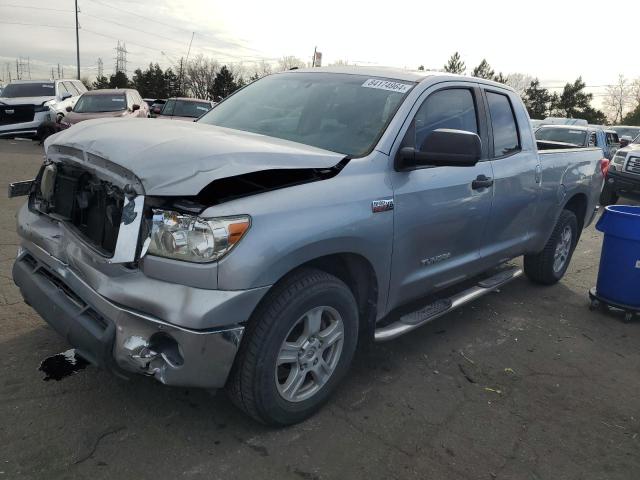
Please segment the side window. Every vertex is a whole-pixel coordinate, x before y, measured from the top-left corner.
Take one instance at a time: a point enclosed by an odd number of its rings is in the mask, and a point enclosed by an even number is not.
[[[73,82],[63,82],[64,85],[69,93],[70,93],[74,96],[78,96],[79,94]]]
[[[596,133],[591,133],[590,135],[589,144],[588,146],[592,147],[597,145],[598,144],[597,140],[597,136]]]
[[[478,127],[476,109],[473,95],[471,90],[464,88],[453,88],[435,92],[428,96],[419,109],[414,119],[414,128],[410,129],[407,135],[415,135],[415,139],[405,138],[405,145],[412,145],[420,151],[426,139],[434,130],[444,128],[461,130],[478,133]]]
[[[517,151],[521,148],[518,134],[517,125],[511,103],[507,95],[491,92],[486,92],[493,132],[494,157],[499,157],[507,155]]]

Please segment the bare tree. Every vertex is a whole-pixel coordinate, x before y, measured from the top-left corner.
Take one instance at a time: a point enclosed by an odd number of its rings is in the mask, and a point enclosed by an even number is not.
[[[605,109],[613,123],[621,123],[629,106],[631,106],[632,101],[631,94],[632,96],[631,86],[626,78],[621,74],[619,74],[617,83],[611,86],[607,87],[607,91],[604,103]]]
[[[335,61],[332,63],[328,65],[330,66],[348,66],[351,64],[346,60],[343,59],[339,59]]]
[[[531,84],[534,79],[531,75],[520,73],[512,73],[507,76],[506,84],[512,88],[522,97],[527,89]]]
[[[637,78],[631,82],[630,90],[631,96],[630,94],[632,105],[631,103],[631,108],[635,110],[636,108],[640,107],[640,78]]]
[[[192,95],[197,98],[201,98],[206,99],[210,97],[209,92],[212,90],[215,78],[220,68],[219,63],[213,59],[205,57],[201,54],[188,61],[185,70],[185,84]]]
[[[250,80],[256,80],[272,73],[273,73],[273,69],[272,65],[264,60],[253,64],[249,71],[253,73],[249,77]]]
[[[278,63],[278,67],[279,71],[289,70],[293,68],[302,68],[306,67],[306,63],[302,60],[297,57],[293,56],[284,56],[279,59]]]

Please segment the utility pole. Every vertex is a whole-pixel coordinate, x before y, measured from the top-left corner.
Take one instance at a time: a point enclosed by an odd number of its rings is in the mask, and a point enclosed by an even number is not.
[[[186,59],[185,63],[181,57],[180,64],[179,87],[179,95],[183,95],[184,85],[184,68],[187,66],[185,65],[188,61],[192,44],[193,39],[196,32],[192,32],[192,36],[190,41],[186,58]]]
[[[98,60],[98,78],[104,77],[103,76],[103,61],[101,57],[99,57]]]
[[[314,51],[312,59],[312,67],[315,67],[315,63],[317,47],[318,46],[314,47]]]
[[[57,78],[60,79],[61,77],[61,72],[60,65],[58,62],[57,67]]]
[[[76,38],[77,60],[77,79],[80,80],[80,63],[79,42],[79,35],[78,14],[78,4],[77,0],[75,0],[75,14],[76,34]]]

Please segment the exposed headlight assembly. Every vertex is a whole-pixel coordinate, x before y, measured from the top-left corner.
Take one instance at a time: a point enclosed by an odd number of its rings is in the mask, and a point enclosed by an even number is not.
[[[190,262],[203,263],[215,261],[227,254],[242,238],[250,226],[250,216],[239,216],[204,219],[196,216],[167,210],[154,209],[148,254]]]

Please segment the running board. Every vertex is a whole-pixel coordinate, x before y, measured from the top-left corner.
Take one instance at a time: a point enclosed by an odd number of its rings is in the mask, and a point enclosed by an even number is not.
[[[514,279],[522,275],[523,272],[521,268],[511,268],[481,281],[472,287],[448,298],[440,299],[416,311],[401,316],[399,320],[389,325],[379,328],[375,330],[374,338],[376,342],[382,342],[392,340],[452,311],[459,307],[464,305],[497,289]]]

